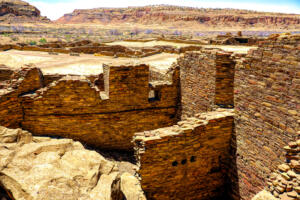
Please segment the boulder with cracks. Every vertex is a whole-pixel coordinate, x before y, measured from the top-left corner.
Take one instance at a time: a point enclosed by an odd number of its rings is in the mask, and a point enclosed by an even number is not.
[[[0,185],[13,199],[18,200],[92,200],[96,199],[107,200],[142,200],[146,199],[144,195],[139,182],[136,177],[129,173],[119,169],[117,162],[107,160],[97,152],[85,149],[81,143],[68,139],[54,139],[47,137],[33,137],[29,132],[18,129],[8,129],[0,126]]]

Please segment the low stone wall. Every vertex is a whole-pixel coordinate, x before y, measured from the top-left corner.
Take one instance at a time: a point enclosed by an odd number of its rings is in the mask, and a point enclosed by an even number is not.
[[[234,199],[248,199],[264,188],[268,174],[285,159],[282,149],[289,141],[293,141],[299,137],[300,131],[300,71],[299,67],[300,63],[300,35],[293,36],[283,36],[262,42],[259,49],[250,51],[246,58],[242,60],[236,65],[235,82],[235,101],[236,117],[235,121],[236,129],[236,134],[235,138],[232,142],[232,174],[233,186],[232,193]]]
[[[0,124],[5,127],[14,128],[20,127],[24,116],[24,114],[21,101],[19,97],[24,94],[32,92],[42,87],[43,83],[42,82],[42,75],[40,70],[36,68],[23,68],[25,69],[15,71],[12,75],[11,78],[5,86],[5,89],[0,89]]]
[[[178,122],[178,125],[140,133],[137,133],[134,138],[135,148],[139,167],[138,172],[142,187],[148,199],[162,199],[166,200],[171,199],[192,199],[196,200],[207,199],[225,199],[226,195],[225,187],[227,166],[229,155],[230,141],[233,130],[233,114],[232,110],[219,110],[221,111],[199,114],[193,118],[189,118],[184,121]]]
[[[0,96],[0,113],[3,113],[0,118],[0,124],[9,127],[21,127],[26,130],[30,130],[33,134],[40,135],[59,136],[77,139],[87,144],[96,146],[100,148],[132,150],[133,145],[130,142],[134,133],[172,125],[178,121],[177,111],[179,107],[179,69],[175,67],[172,72],[172,82],[149,82],[149,66],[143,64],[135,66],[104,66],[104,73],[100,76],[91,76],[87,77],[79,76],[72,76],[60,77],[55,75],[50,77],[45,78],[37,68],[28,68],[20,70],[20,73],[12,80],[7,89],[2,91],[8,95]],[[153,94],[150,98],[150,93]]]
[[[4,66],[6,65],[1,65],[0,63],[0,82],[3,81],[9,80],[14,71],[8,67]]]

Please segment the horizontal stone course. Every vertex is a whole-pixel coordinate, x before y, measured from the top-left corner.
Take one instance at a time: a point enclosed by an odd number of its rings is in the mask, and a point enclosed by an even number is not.
[[[139,168],[138,173],[140,177],[142,187],[145,192],[148,199],[202,199],[225,198],[226,194],[224,185],[226,180],[226,163],[228,162],[230,141],[233,129],[233,114],[232,110],[220,110],[218,111],[200,114],[192,118],[188,118],[173,126],[140,133],[136,133],[134,139],[136,156],[138,161]]]
[[[300,116],[299,112],[300,104],[300,86],[298,81],[300,68],[300,52],[297,48],[300,42],[300,36],[281,35],[260,43],[260,47],[256,50],[251,50],[246,57],[237,61],[235,72],[235,77],[234,88],[235,92],[234,99],[236,114],[235,120],[236,140],[232,142],[233,149],[237,149],[232,158],[232,163],[237,164],[231,168],[235,171],[231,173],[234,185],[237,184],[233,189],[232,193],[235,199],[248,199],[261,190],[266,186],[267,178],[268,174],[273,170],[285,159],[282,149],[288,141],[293,141],[299,137],[300,123],[299,124]]]
[[[46,76],[46,81],[38,68],[28,68],[20,70],[19,74],[15,75],[8,87],[11,87],[11,92],[6,95],[13,95],[14,98],[5,98],[5,96],[0,96],[0,110],[3,114],[0,118],[1,125],[11,127],[21,127],[32,132],[33,134],[74,138],[90,145],[105,149],[113,149],[132,150],[133,145],[130,142],[133,135],[136,132],[158,128],[166,126],[170,126],[177,122],[178,117],[177,113],[179,101],[179,71],[176,66],[170,71],[171,77],[171,82],[149,82],[149,66],[143,64],[135,66],[104,66],[104,71],[103,76],[96,77],[74,76]],[[149,96],[150,91],[154,92],[154,97],[152,101]]]

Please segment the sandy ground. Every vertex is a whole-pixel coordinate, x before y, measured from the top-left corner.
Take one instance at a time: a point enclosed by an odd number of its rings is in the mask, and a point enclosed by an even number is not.
[[[191,45],[191,44],[179,43],[164,41],[156,41],[142,42],[138,42],[120,41],[115,41],[117,42],[107,43],[104,44],[108,45],[120,45],[128,47],[151,47],[159,45],[160,46],[167,46],[165,45],[173,46],[178,48],[182,47],[191,46]],[[193,44],[192,45],[195,45],[199,46],[201,45]]]
[[[24,65],[33,63],[42,70],[44,74],[63,74],[86,75],[94,75],[102,73],[103,69],[102,65],[105,64],[121,65],[125,64],[137,64],[141,63],[148,64],[150,67],[163,72],[167,71],[170,67],[177,59],[180,56],[176,54],[168,54],[164,53],[143,58],[114,58],[106,56],[99,57],[92,55],[81,54],[80,57],[71,56],[68,54],[50,55],[46,52],[24,51],[11,50],[4,52],[0,52],[0,63],[15,69],[24,66]]]
[[[247,46],[242,46],[226,45],[203,45],[203,47],[208,48],[217,48],[222,49],[222,50],[236,53],[247,54],[247,52],[251,49],[257,49],[257,47]]]
[[[156,41],[142,42],[138,42],[120,41],[115,41],[117,42],[107,43],[105,44],[108,45],[120,45],[130,47],[152,47],[158,45],[162,45],[160,46],[167,45],[173,46],[177,48],[189,46],[193,45],[194,46],[202,46],[208,48],[219,48],[223,50],[228,51],[239,53],[246,53],[250,50],[249,49],[257,48],[255,47],[242,46],[232,45],[204,45],[177,43],[173,42],[161,41]]]

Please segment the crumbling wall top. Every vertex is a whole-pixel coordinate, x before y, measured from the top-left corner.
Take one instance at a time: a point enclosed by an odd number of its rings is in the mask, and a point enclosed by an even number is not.
[[[206,113],[199,113],[192,117],[186,119],[177,123],[177,125],[172,126],[149,131],[139,132],[141,133],[136,133],[133,140],[136,142],[139,141],[144,142],[148,142],[152,140],[154,140],[161,139],[165,137],[170,137],[193,131],[194,129],[198,127],[207,125],[210,121],[215,120],[226,117],[230,117],[234,116],[234,110],[232,109],[216,109],[218,110]]]

